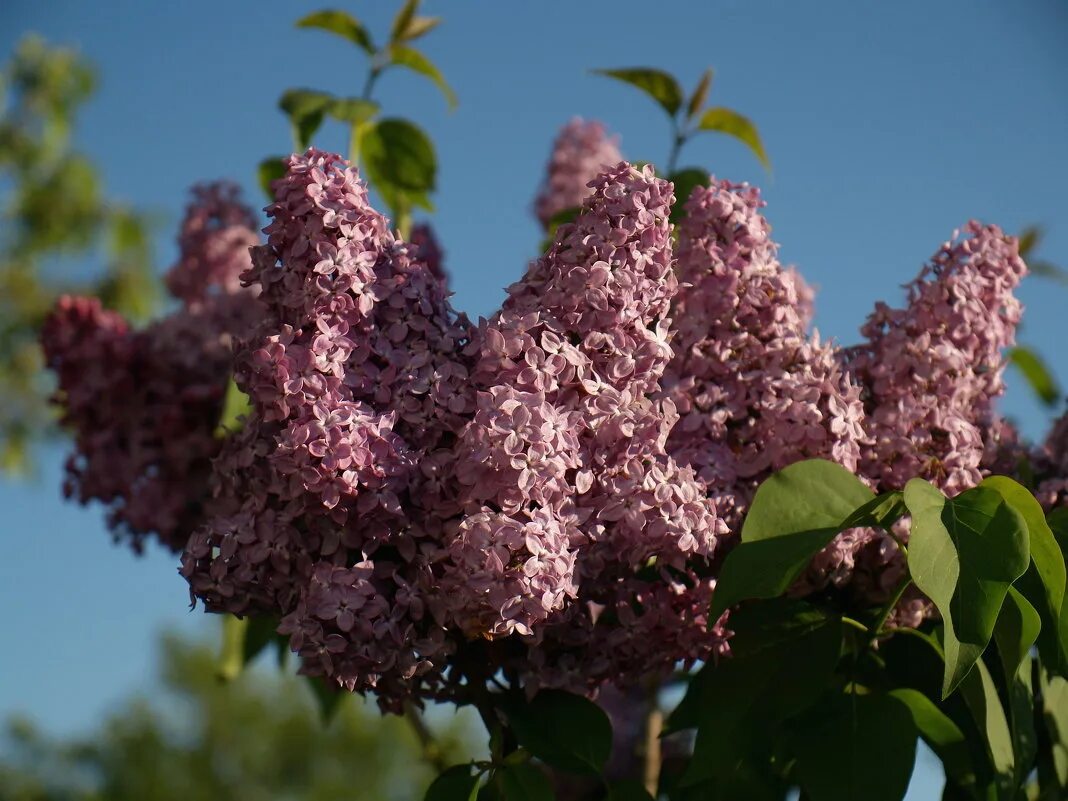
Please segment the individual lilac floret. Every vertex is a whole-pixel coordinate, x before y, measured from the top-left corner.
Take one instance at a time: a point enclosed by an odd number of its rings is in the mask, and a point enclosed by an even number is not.
[[[810,315],[798,275],[781,267],[761,208],[764,204],[755,188],[712,179],[709,186],[697,186],[687,203],[679,237],[677,272],[682,286],[672,308],[675,355],[664,381],[668,395],[678,407],[680,418],[669,439],[669,450],[679,462],[692,466],[736,526],[756,486],[769,474],[803,458],[831,458],[851,470],[856,468],[863,438],[863,414],[857,386],[842,371],[831,348],[806,332]]]
[[[457,445],[456,473],[468,515],[450,549],[453,559],[445,568],[448,586],[480,585],[494,564],[487,564],[486,545],[493,542],[508,593],[479,586],[475,593],[455,592],[449,614],[463,631],[491,636],[506,632],[537,635],[541,625],[569,606],[581,606],[612,589],[612,577],[632,572],[653,559],[681,567],[690,556],[709,557],[724,527],[690,471],[677,466],[663,451],[674,414],[672,405],[651,400],[659,391],[659,377],[670,358],[666,314],[677,284],[671,268],[670,225],[671,186],[646,169],[639,171],[623,162],[597,178],[575,223],[559,227],[553,246],[510,291],[501,312],[482,327],[480,357],[472,372],[478,392],[476,415]]]
[[[994,423],[993,400],[1003,392],[1004,349],[1013,344],[1022,306],[1012,293],[1028,269],[1019,255],[1017,240],[995,227],[972,222],[943,246],[908,287],[908,306],[894,310],[880,302],[862,330],[868,341],[850,352],[849,367],[864,388],[864,399],[873,446],[866,449],[861,471],[882,490],[899,489],[915,475],[930,480],[952,496],[979,483],[985,448],[984,431]]]
[[[202,302],[211,295],[236,293],[240,288],[240,276],[249,266],[249,248],[260,244],[255,215],[240,201],[240,188],[226,181],[195,186],[192,190],[193,199],[188,207],[179,234],[179,260],[166,275],[166,284],[171,293],[188,305],[195,305]]]
[[[588,194],[588,184],[604,170],[615,165],[623,159],[618,146],[618,136],[609,136],[601,123],[594,121],[586,121],[576,117],[561,129],[554,143],[544,182],[535,201],[535,213],[543,227],[548,227],[553,218],[562,212],[579,208]]]

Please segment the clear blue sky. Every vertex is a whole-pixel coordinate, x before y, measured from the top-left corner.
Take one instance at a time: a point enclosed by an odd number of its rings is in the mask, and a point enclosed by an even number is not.
[[[1042,255],[1068,266],[1068,5],[1056,0],[904,2],[636,2],[632,0],[523,3],[428,0],[427,11],[447,20],[424,44],[461,96],[459,109],[450,115],[436,89],[398,71],[381,80],[378,95],[387,112],[413,117],[434,135],[441,165],[436,225],[444,242],[459,307],[474,315],[490,313],[533,254],[540,236],[528,210],[552,136],[574,114],[598,118],[620,134],[628,157],[656,161],[665,158],[669,132],[657,109],[633,90],[587,73],[594,67],[653,65],[671,70],[691,86],[706,65],[716,67],[712,103],[732,106],[758,122],[775,168],[771,180],[740,144],[711,136],[690,145],[681,162],[763,185],[781,255],[819,287],[816,322],[822,333],[848,343],[876,299],[900,300],[900,288],[955,227],[974,215],[1014,231],[1034,222],[1049,228]],[[287,1],[155,3],[6,0],[0,4],[0,53],[6,55],[25,31],[78,47],[100,67],[102,89],[83,116],[77,139],[101,166],[111,194],[163,214],[157,252],[162,265],[174,258],[173,234],[189,184],[219,176],[241,181],[258,204],[253,170],[261,157],[290,147],[287,124],[275,105],[281,90],[299,85],[356,95],[364,73],[362,55],[338,39],[291,27],[294,20],[319,4]],[[150,682],[154,632],[170,624],[197,631],[205,621],[185,611],[186,593],[171,558],[156,551],[139,560],[109,544],[99,512],[62,505],[58,495],[60,451],[46,450],[38,483],[1,485],[0,635],[0,714],[28,711],[57,733],[85,727],[128,689]],[[1040,347],[1068,383],[1068,353],[1061,346],[1068,289],[1032,278],[1021,291],[1029,312],[1022,339]],[[1005,405],[1031,435],[1041,433],[1047,416],[1014,381]],[[377,31],[387,28],[394,3],[366,0],[342,3]],[[343,131],[327,128],[319,144],[343,148]]]

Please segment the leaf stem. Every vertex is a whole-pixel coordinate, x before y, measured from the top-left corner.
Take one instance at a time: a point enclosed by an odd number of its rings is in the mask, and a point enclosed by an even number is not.
[[[661,734],[663,730],[664,716],[659,701],[659,683],[652,683],[647,692],[647,706],[644,733],[643,766],[643,783],[650,796],[658,798],[659,781],[662,763]]]
[[[873,628],[873,641],[883,633],[883,629],[887,619],[901,599],[906,590],[912,583],[911,577],[907,573],[904,579],[895,591],[893,595],[882,609]]]
[[[667,166],[667,176],[675,172],[680,151],[682,146],[686,142],[686,137],[680,129],[677,119],[672,118],[673,143],[669,155]]]
[[[856,619],[846,616],[842,616],[842,622],[847,625],[859,630],[866,634],[870,634],[871,630],[865,625]]]

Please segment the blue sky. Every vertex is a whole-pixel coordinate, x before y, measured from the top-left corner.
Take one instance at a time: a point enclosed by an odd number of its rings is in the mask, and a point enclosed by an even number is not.
[[[1068,48],[1068,5],[1055,0],[904,2],[638,2],[631,0],[523,3],[427,0],[427,12],[442,14],[446,22],[423,45],[459,93],[460,107],[452,114],[432,85],[400,72],[383,77],[377,95],[387,113],[412,117],[433,135],[441,164],[435,224],[444,243],[459,307],[474,315],[491,313],[537,247],[540,235],[529,211],[551,140],[560,125],[576,114],[597,118],[619,133],[629,158],[656,161],[666,158],[669,129],[656,107],[633,90],[588,73],[590,68],[647,65],[669,69],[690,87],[707,65],[717,69],[712,104],[731,106],[757,121],[775,168],[770,178],[737,142],[710,135],[689,145],[680,163],[763,185],[781,255],[819,287],[816,324],[824,335],[849,343],[876,299],[901,300],[900,287],[955,228],[973,216],[1014,231],[1035,222],[1049,229],[1041,255],[1068,266]],[[292,21],[320,5],[289,0],[161,3],[8,0],[0,4],[0,54],[6,56],[25,31],[77,46],[100,67],[101,91],[84,113],[77,139],[102,168],[110,194],[160,213],[158,263],[174,259],[174,232],[189,185],[225,176],[241,182],[258,205],[254,171],[260,158],[290,148],[288,125],[275,105],[281,90],[303,86],[357,95],[366,65],[357,49],[327,35],[293,29]],[[28,711],[54,732],[82,729],[131,687],[149,686],[154,633],[166,625],[201,631],[203,619],[186,611],[186,592],[170,557],[157,551],[139,559],[110,545],[97,510],[64,505],[59,498],[60,449],[45,449],[38,480],[27,484],[0,483],[1,603],[5,609],[0,667],[0,715]],[[1061,348],[1066,288],[1031,278],[1020,291],[1028,310],[1022,340],[1039,347],[1068,384],[1068,353]],[[1004,407],[1037,436],[1048,417],[1013,380]],[[380,32],[388,28],[393,2],[339,2]],[[343,149],[344,131],[327,127],[316,143]]]

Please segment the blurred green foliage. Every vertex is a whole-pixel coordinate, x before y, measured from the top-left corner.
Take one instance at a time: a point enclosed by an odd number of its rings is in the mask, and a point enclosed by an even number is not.
[[[73,50],[51,46],[36,36],[25,37],[0,72],[0,471],[17,471],[26,467],[28,443],[51,427],[52,418],[46,402],[50,382],[42,370],[36,332],[57,296],[67,291],[99,295],[105,304],[139,320],[150,314],[158,297],[146,216],[106,197],[99,172],[89,159],[74,148],[73,137],[77,113],[94,92],[96,82],[93,68]]]
[[[419,740],[406,718],[381,716],[375,707],[356,696],[347,698],[328,727],[322,724],[316,702],[307,683],[276,671],[272,662],[231,682],[219,682],[214,669],[217,657],[214,649],[170,636],[164,639],[161,657],[163,687],[150,702],[136,697],[126,702],[97,729],[77,738],[51,740],[26,720],[11,721],[0,743],[0,801],[313,801],[379,801],[420,798],[436,772],[423,758]],[[463,742],[464,726],[456,717],[448,727],[435,726],[442,758],[458,762],[470,753]]]

